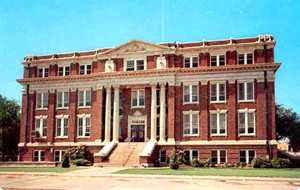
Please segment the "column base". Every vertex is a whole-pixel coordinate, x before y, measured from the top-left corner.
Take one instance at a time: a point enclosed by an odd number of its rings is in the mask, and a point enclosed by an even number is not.
[[[176,140],[175,142],[175,138],[168,138],[168,139],[167,143],[170,144],[174,144],[175,146]]]

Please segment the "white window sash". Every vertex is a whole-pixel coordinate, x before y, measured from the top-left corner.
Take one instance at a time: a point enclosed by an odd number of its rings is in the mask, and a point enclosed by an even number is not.
[[[210,101],[210,102],[215,103],[225,103],[227,101],[226,96],[227,92],[226,94],[226,82],[215,82],[217,83],[212,83],[210,86],[210,96],[212,96],[212,85],[216,85],[216,100],[214,101]],[[224,86],[224,100],[220,100],[220,85],[223,84]],[[211,100],[211,98],[209,99]]]
[[[139,89],[135,90],[132,90],[131,95],[131,107],[136,108],[141,107],[145,107],[145,95],[146,97],[145,92],[145,90],[143,89]],[[133,102],[134,98],[132,94],[134,93],[132,92],[136,92],[137,105],[133,105]],[[144,94],[144,105],[141,105],[140,98],[141,94]]]
[[[186,111],[182,113],[184,114],[182,115],[188,115],[189,117],[189,134],[184,134],[185,124],[184,118],[183,121],[183,135],[186,136],[195,136],[199,135],[199,112],[197,111]],[[193,114],[197,115],[197,133],[195,134],[193,134]]]
[[[244,122],[245,129],[245,133],[240,134],[239,132],[239,136],[252,136],[256,134],[256,116],[255,112],[256,114],[255,110],[251,109],[247,110],[247,109],[245,110],[238,110],[238,113],[242,113],[246,113],[244,114],[245,118],[244,117],[245,124]],[[248,122],[248,118],[249,114],[248,116],[249,113],[253,113],[253,124],[254,130],[253,128],[253,133],[248,133],[248,127],[249,129]],[[240,126],[240,119],[239,114],[238,115],[238,123]],[[239,129],[241,127],[239,126],[238,126]]]
[[[87,136],[86,134],[87,128],[88,127],[91,129],[91,117],[86,115],[84,116],[78,116],[77,125],[77,137],[91,137],[89,136],[91,135]],[[82,119],[82,135],[80,136],[79,133],[79,119]],[[86,122],[86,118],[89,118],[90,120],[90,124],[89,126],[87,126],[87,125]],[[89,134],[91,134],[91,132],[90,130]]]
[[[217,111],[210,111],[211,116],[213,114],[216,114],[217,116],[217,122],[216,120],[217,126],[217,133],[212,133],[212,126],[210,126],[211,136],[227,136],[227,110],[221,110]],[[225,133],[220,133],[221,129],[220,114],[225,114],[225,122],[224,120]],[[211,118],[213,117],[209,117]]]
[[[255,100],[255,96],[254,98],[255,94],[254,95],[255,91],[255,86],[253,81],[242,81],[244,82],[239,82],[238,85],[238,102],[245,102],[250,101],[250,102]],[[252,85],[252,99],[248,99],[248,92],[249,94],[247,86],[248,83],[251,83]],[[243,84],[244,92],[244,99],[239,100],[241,99],[239,99],[240,95],[240,84]]]

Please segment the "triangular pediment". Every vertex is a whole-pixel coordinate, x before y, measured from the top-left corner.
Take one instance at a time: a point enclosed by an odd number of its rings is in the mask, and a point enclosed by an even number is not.
[[[170,48],[166,46],[155,44],[139,40],[134,40],[130,41],[117,47],[110,49],[102,54],[108,55],[112,54],[126,54],[135,53],[152,52],[156,52],[170,50]]]

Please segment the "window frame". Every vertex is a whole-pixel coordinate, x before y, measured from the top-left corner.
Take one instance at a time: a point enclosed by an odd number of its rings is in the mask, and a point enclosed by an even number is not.
[[[77,138],[90,138],[91,136],[91,115],[89,114],[84,114],[82,115],[77,115]],[[82,135],[79,135],[79,119],[82,119]],[[89,118],[89,125],[86,125],[87,118]],[[89,135],[85,135],[87,134],[87,128],[89,128]]]
[[[70,99],[69,95],[70,95],[69,91],[65,90],[61,90],[63,91],[57,91],[56,94],[56,109],[68,109],[69,107],[69,97]],[[59,95],[57,94],[62,93],[61,102],[62,100],[61,105],[63,106],[59,106]],[[67,105],[66,107],[65,105],[65,93],[67,93],[68,99],[67,103],[66,101]]]
[[[144,108],[146,103],[145,100],[146,102],[145,98],[146,100],[145,95],[146,97],[145,93],[145,89],[132,89],[131,92],[131,108]],[[143,90],[144,96],[144,105],[140,105],[140,95]],[[133,105],[133,92],[136,92],[137,96],[136,94],[137,101],[137,105]]]
[[[210,103],[226,103],[227,101],[227,82],[225,81],[213,81],[215,82],[211,82],[210,85],[210,99],[209,97]],[[224,100],[220,100],[220,84],[223,84],[224,86]],[[212,85],[216,85],[216,100],[212,100]]]
[[[195,55],[190,55],[192,56],[184,56],[183,60],[184,60],[183,64],[183,68],[191,68],[195,68],[199,67],[199,56]],[[193,61],[194,58],[198,59],[197,60],[197,66],[194,67],[193,64],[194,64]],[[186,66],[185,60],[188,59],[189,59],[189,66],[187,67]]]
[[[255,136],[256,134],[256,110],[254,109],[241,109],[237,110],[238,116],[237,114],[238,118],[238,136]],[[253,117],[254,122],[253,120],[254,126],[253,133],[248,133],[248,127],[249,129],[248,122],[248,115],[249,113],[253,113],[254,119]],[[246,114],[245,115],[244,122],[245,120],[245,133],[243,133],[241,134],[239,130],[241,128],[240,125],[240,118],[239,114],[242,113]]]
[[[166,149],[160,149],[159,152],[159,162],[162,163],[167,163],[167,153]],[[165,153],[165,161],[163,161],[165,162],[161,161],[162,151],[166,152]]]
[[[125,72],[140,71],[147,70],[147,59],[145,58],[131,58],[124,60],[124,70]],[[137,70],[137,66],[138,68],[137,63],[139,61],[143,61],[144,65],[143,64],[144,68],[143,70]],[[128,66],[128,62],[130,61],[133,61],[133,70],[127,70]]]
[[[68,76],[70,75],[70,65],[67,65],[63,66],[58,66],[58,76]],[[60,75],[60,70],[59,72],[60,68],[62,68],[63,69],[62,74],[63,75]],[[67,68],[66,70],[67,67],[69,71],[68,70],[68,74],[66,74],[67,72],[66,73]]]
[[[57,117],[56,115],[56,119],[55,134],[55,138],[68,138],[69,130],[68,132],[69,128],[69,116],[67,115],[58,115]],[[60,135],[57,135],[58,127],[58,121],[60,118]],[[67,135],[63,135],[65,134],[65,118],[67,121],[67,125],[66,129],[67,131]]]
[[[89,75],[92,74],[92,64],[88,63],[84,64],[80,64],[79,66],[79,75]],[[84,66],[83,74],[81,74],[81,71],[80,73],[81,69],[80,67],[83,66]],[[91,67],[90,72],[91,73],[88,73],[88,69],[87,68],[89,65]]]
[[[39,78],[45,78],[49,77],[49,67],[41,67],[37,69],[38,71],[37,70],[38,73],[37,74]],[[42,76],[40,76],[40,69],[42,69]],[[46,71],[47,68],[47,72]],[[47,75],[45,74],[47,73]]]
[[[210,136],[227,136],[227,129],[228,125],[227,123],[228,121],[227,116],[228,118],[227,110],[212,110],[208,111],[210,112],[210,118],[209,122],[211,123],[209,123],[210,129]],[[211,122],[212,117],[211,115],[213,114],[217,114],[217,133],[212,133],[212,129]],[[220,114],[225,114],[225,133],[220,133],[221,129],[220,124],[221,123],[220,120]]]
[[[78,95],[77,93],[78,97],[77,104],[78,108],[90,108],[92,105],[92,90],[90,89],[80,89],[82,90],[78,90]],[[80,92],[83,92],[83,105],[80,105]],[[87,103],[87,92],[91,93],[90,94],[90,105],[87,105],[88,101]]]
[[[243,65],[254,64],[254,53],[252,52],[245,52],[243,53],[238,53],[237,58],[237,64],[239,65]],[[248,63],[248,55],[250,55],[251,53],[252,58],[252,62],[250,63]],[[240,61],[239,56],[242,55],[243,55],[243,64],[240,64]]]
[[[197,84],[185,84],[187,85],[183,85],[183,104],[198,104],[199,102],[199,85]],[[186,97],[185,91],[185,87],[188,87],[189,88],[189,92],[188,97],[189,95],[189,101],[185,101],[185,95]],[[195,87],[196,85],[197,92],[196,97],[197,95],[197,100],[195,101],[193,101],[193,97],[196,95],[193,95],[193,87]]]
[[[48,132],[48,119],[47,115],[43,115],[39,116],[36,116],[35,119],[35,127],[34,131],[39,133],[39,137],[42,138],[47,138]],[[44,128],[46,128],[46,134],[44,134]],[[38,124],[37,120],[39,120],[39,126],[37,126],[37,122]],[[46,127],[44,127],[44,126],[44,121],[46,125]]]
[[[222,53],[218,54],[212,55],[210,57],[210,67],[219,67],[220,65],[220,60],[220,56],[224,56],[224,65],[221,65],[222,66],[226,66],[227,65],[226,60],[226,53]],[[216,57],[216,66],[212,66],[211,64],[212,62],[212,57]]]
[[[254,80],[245,80],[247,81],[243,80],[245,81],[238,81],[237,86],[237,93],[238,99],[237,97],[238,102],[254,102],[255,100],[255,84]],[[253,98],[252,99],[248,99],[248,90],[247,85],[248,83],[252,83],[252,94]],[[244,90],[244,99],[242,100],[240,100],[240,84],[243,84]]]
[[[183,111],[182,117],[184,117],[184,115],[189,115],[189,134],[185,134],[184,132],[185,128],[185,123],[184,119],[182,119],[183,125],[182,123],[183,129],[183,134],[184,138],[186,136],[199,136],[200,134],[200,120],[199,111],[195,111],[189,110],[191,111]],[[193,131],[193,116],[194,114],[197,115],[197,133],[194,134]]]
[[[212,158],[213,151],[217,151],[217,163],[216,164],[224,164],[228,162],[227,150],[225,149],[212,149],[211,152],[211,161],[213,157]],[[221,161],[221,151],[225,151],[225,162],[224,163],[222,162],[223,163],[219,162]]]
[[[37,93],[36,94],[36,110],[47,110],[49,105],[49,93],[47,92],[39,92]],[[41,95],[40,102],[41,100],[40,105],[42,107],[38,107],[39,103],[38,104],[39,95]],[[47,98],[47,105],[44,105],[44,100],[46,96]]]
[[[47,159],[44,158],[46,158],[45,154],[45,150],[34,150],[33,153],[33,162],[43,162]],[[35,153],[38,152],[38,156],[36,157],[39,159],[35,160]],[[42,157],[42,151],[44,155],[42,160]]]
[[[250,162],[249,151],[253,151],[254,153],[254,158],[253,158],[254,160],[257,156],[256,155],[256,151],[253,149],[241,149],[239,153],[239,158],[239,162],[242,162],[241,159],[241,155],[240,157],[241,153],[241,151],[245,151],[245,156],[246,162],[243,162],[244,163],[248,164],[251,163],[252,159]]]
[[[66,152],[65,150],[54,150],[54,155],[53,153],[54,159],[53,157],[54,162],[62,162],[63,161],[63,157]],[[54,160],[56,159],[56,152],[60,153],[59,154],[59,160],[58,161]]]

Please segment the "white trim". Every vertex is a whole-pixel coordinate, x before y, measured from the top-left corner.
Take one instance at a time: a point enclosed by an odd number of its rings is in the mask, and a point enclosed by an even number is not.
[[[188,55],[190,56],[186,55],[183,57],[183,68],[195,68],[199,66],[199,56],[197,55]],[[195,67],[193,67],[193,58],[197,58],[197,66]],[[188,58],[190,63],[189,62],[189,67],[185,67],[185,59]]]
[[[237,110],[238,114],[237,117],[238,115],[238,136],[255,136],[256,134],[256,110],[254,109],[250,109],[247,108],[243,109],[239,109]],[[245,133],[241,134],[239,132],[239,127],[240,129],[239,125],[240,121],[239,120],[239,113],[245,113]],[[255,113],[253,114],[254,116],[254,132],[252,133],[248,133],[248,113]]]
[[[56,93],[56,109],[68,109],[69,107],[69,103],[70,95],[69,90],[57,90]],[[62,93],[62,96],[61,101],[62,99],[61,105],[63,106],[59,107],[58,106],[58,93]],[[64,106],[65,102],[65,95],[63,94],[67,93],[68,95],[68,103],[67,101],[68,106]]]
[[[237,52],[237,64],[240,65],[239,62],[239,55],[242,54],[243,54],[244,58],[244,64],[242,65],[247,65],[248,63],[247,62],[248,60],[247,56],[248,54],[252,54],[252,63],[250,64],[254,64],[254,52],[253,51],[251,52],[245,50],[243,51],[244,50],[239,50],[239,52]]]
[[[131,108],[144,108],[146,103],[145,100],[146,102],[146,95],[144,87],[143,89],[132,89],[131,92]],[[142,90],[144,93],[144,105],[140,105],[140,94]],[[137,94],[137,104],[135,107],[133,104],[133,92],[136,92]]]
[[[256,158],[256,150],[254,149],[240,149],[239,154],[239,162],[241,162],[241,158],[240,153],[241,151],[245,151],[246,157],[245,156],[246,160],[246,163],[249,164],[250,163],[249,160],[249,151],[254,151],[254,158]]]
[[[46,123],[46,127],[47,129],[48,130],[48,121],[47,117],[48,116],[35,116],[35,129],[34,131],[39,133],[40,135],[40,137],[45,138],[48,136],[44,134],[44,127],[43,125],[45,119],[47,121]],[[37,129],[37,120],[41,120],[39,122],[38,131]],[[47,131],[47,133],[49,132]]]
[[[188,85],[183,85],[183,89],[182,87],[183,93],[183,104],[198,104],[199,102],[199,85],[197,84],[186,84]],[[193,96],[192,92],[194,91],[192,91],[194,86],[196,86],[197,90],[196,93],[197,91],[197,101],[191,101],[193,100]],[[189,100],[187,103],[185,100],[185,87],[188,87],[189,89]]]
[[[221,151],[225,151],[225,163],[229,162],[227,161],[228,157],[227,154],[227,150],[225,149],[214,149],[212,150],[211,151],[211,160],[212,158],[212,151],[217,151],[217,164],[220,164],[221,163],[220,159],[221,161],[220,153]]]
[[[223,53],[215,54],[210,55],[210,67],[213,67],[211,64],[212,57],[215,56],[216,58],[216,66],[219,67],[220,65],[220,56],[224,55],[224,65],[221,66],[226,66],[227,65],[226,58],[226,51],[225,53],[221,54]]]
[[[123,71],[128,72],[139,71],[143,71],[141,70],[137,70],[137,61],[139,60],[143,60],[144,64],[144,70],[147,70],[147,56],[142,56],[140,57],[137,55],[132,57],[128,57],[122,60],[124,60],[124,66]],[[129,61],[134,61],[134,70],[132,71],[127,71],[127,62]]]
[[[78,90],[78,108],[90,108],[92,104],[92,90],[90,89],[86,89],[84,90]],[[81,107],[80,104],[80,92],[83,92],[83,104]],[[90,93],[90,105],[87,105],[87,94],[88,90]]]
[[[43,161],[45,161],[46,157],[45,153],[46,155],[45,150],[34,150],[33,153],[32,158],[33,156],[33,162],[41,162],[42,160],[41,159],[41,153],[44,152],[44,160]],[[35,153],[36,152],[38,152],[38,160],[36,161],[34,161]]]
[[[190,136],[199,136],[200,132],[199,126],[200,120],[199,111],[194,111],[191,110],[187,111],[182,111],[183,117],[185,116],[183,115],[188,115],[189,117],[189,127],[190,133],[188,134],[184,134],[184,118],[182,119],[183,125],[182,123],[183,129],[183,137]],[[191,133],[193,132],[193,126],[192,115],[193,115],[196,114],[197,116],[198,121],[197,124],[197,131],[199,131],[195,134]]]
[[[91,137],[91,132],[92,134],[91,127],[91,118],[90,114],[79,114],[81,115],[77,115],[77,138],[87,138]],[[80,137],[79,132],[79,119],[82,119],[82,134]],[[88,117],[90,121],[90,125],[88,125],[86,124],[86,120]],[[86,135],[87,127],[89,127],[90,131],[89,130],[89,135]]]
[[[212,110],[208,111],[210,112],[210,119],[209,123],[210,129],[210,136],[227,136],[227,110],[221,110],[217,109],[219,110]],[[211,118],[212,120],[211,114],[217,114],[217,133],[215,134],[212,133],[212,126],[210,125],[211,123]],[[220,133],[220,113],[225,114],[225,133],[223,134]]]
[[[69,122],[68,115],[64,115],[61,117],[56,117],[55,126],[55,137],[61,137],[59,138],[69,137],[67,136],[69,135],[64,135],[65,129],[64,127],[65,123],[65,119],[67,119],[67,127],[66,131],[67,129],[67,134],[69,133]],[[57,135],[58,127],[58,119],[60,119],[60,134],[59,136]]]
[[[66,150],[54,150],[53,159],[55,162],[62,162],[63,160],[63,151],[65,154]],[[59,152],[59,160],[57,161],[55,161],[55,152]]]
[[[46,77],[49,77],[50,68],[46,66],[42,67],[40,65],[37,69],[37,77],[42,78],[46,78],[45,74],[45,70],[48,69],[48,76]],[[41,72],[38,70],[42,69],[42,76],[40,77],[39,73]]]
[[[90,65],[91,67],[91,72],[90,70],[91,73],[89,74],[92,74],[92,63],[80,63],[79,66],[79,75],[89,75],[87,72],[87,66]],[[83,66],[84,66],[84,74],[80,74],[80,67]]]
[[[47,110],[49,105],[49,95],[48,91],[42,91],[44,92],[40,92],[36,93],[36,110]],[[38,97],[40,93],[41,97],[41,100],[40,98],[41,102],[40,103],[41,107],[37,107],[38,105]],[[44,100],[45,96],[47,96],[48,102],[47,101],[47,106],[44,105]]]
[[[209,96],[210,103],[226,103],[227,101],[227,91],[226,93],[227,89],[227,85],[226,81],[211,81],[210,84],[210,98]],[[214,101],[211,100],[212,96],[212,85],[216,85],[216,100]],[[224,84],[224,100],[220,100],[220,84]]]
[[[71,69],[70,64],[68,65],[58,65],[58,71],[57,75],[60,76],[69,76],[71,73]],[[63,68],[63,75],[59,75],[59,68]],[[66,75],[66,68],[69,67],[69,73],[70,74]]]
[[[237,85],[237,101],[240,102],[255,102],[255,86],[254,79],[250,80],[238,80]],[[252,83],[252,91],[253,99],[248,99],[248,92],[247,83]],[[240,93],[240,89],[238,88],[240,88],[239,84],[243,84],[244,88],[244,100],[239,100]]]

